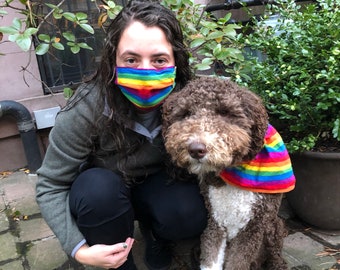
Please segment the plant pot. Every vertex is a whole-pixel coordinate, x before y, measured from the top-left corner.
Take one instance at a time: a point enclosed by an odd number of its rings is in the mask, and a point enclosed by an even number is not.
[[[287,199],[292,209],[299,218],[310,225],[325,230],[340,230],[340,153],[305,152],[298,154],[291,154],[292,165],[296,179],[296,185],[295,189],[287,194]]]

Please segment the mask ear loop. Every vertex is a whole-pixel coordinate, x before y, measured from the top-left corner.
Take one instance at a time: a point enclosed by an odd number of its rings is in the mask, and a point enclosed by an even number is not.
[[[116,77],[115,74],[116,76],[116,69],[114,66],[112,69],[112,76],[109,81],[108,83],[110,84],[114,82]],[[113,110],[114,109],[110,108],[110,114],[108,115],[108,119],[111,120],[113,119]]]
[[[113,119],[113,110],[111,107],[110,111],[110,115],[109,113],[108,119],[111,120]]]
[[[114,66],[112,69],[112,76],[109,81],[109,85],[110,84],[115,81],[116,75],[116,69]]]

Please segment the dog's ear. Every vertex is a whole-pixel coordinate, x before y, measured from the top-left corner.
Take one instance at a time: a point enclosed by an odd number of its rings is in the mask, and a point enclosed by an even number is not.
[[[171,93],[166,99],[162,106],[162,130],[163,136],[164,136],[168,128],[172,123],[171,113],[172,113],[176,105],[177,99],[177,93]]]
[[[248,154],[245,158],[245,160],[249,160],[253,159],[256,155],[263,147],[265,134],[267,130],[268,126],[268,115],[262,100],[260,97],[251,91],[245,88],[242,88],[242,100],[244,111],[248,118],[252,120],[251,132],[251,136],[252,142],[251,140],[250,150]]]
[[[249,133],[251,140],[248,153],[241,159],[245,161],[252,160],[263,147],[265,134],[267,130],[268,126],[268,116],[265,107],[261,98],[253,92],[246,88],[241,86],[234,82],[230,80],[223,80],[222,83],[217,89],[224,89],[223,96],[219,97],[225,103],[227,108],[233,101],[233,99],[237,100],[237,106],[241,107],[243,116],[247,119],[241,122]],[[240,119],[236,118],[238,120],[233,124],[240,125]],[[218,83],[216,81],[216,86]]]
[[[193,97],[190,97],[190,88],[186,86],[185,90],[184,88],[179,92],[171,93],[165,101],[162,106],[162,128],[163,136],[165,135],[167,130],[168,130],[169,126],[176,122],[181,121],[188,115],[190,115],[190,105],[192,101]]]

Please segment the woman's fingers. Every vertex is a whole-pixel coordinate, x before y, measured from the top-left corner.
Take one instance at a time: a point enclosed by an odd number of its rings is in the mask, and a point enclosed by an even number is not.
[[[80,248],[76,254],[76,259],[81,263],[100,267],[108,269],[111,268],[117,268],[126,262],[130,251],[131,251],[134,241],[135,240],[131,238],[126,238],[125,242],[121,242],[113,245],[99,245],[89,246],[85,245],[81,248]]]
[[[109,246],[107,246],[108,248],[107,252],[108,250],[107,260],[108,258],[110,264],[114,264],[115,267],[120,266],[124,263],[125,263],[132,248],[134,241],[135,240],[131,238],[127,238],[125,242],[119,243]]]

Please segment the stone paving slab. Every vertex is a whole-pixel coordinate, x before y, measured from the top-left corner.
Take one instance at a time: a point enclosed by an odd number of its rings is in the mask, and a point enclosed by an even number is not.
[[[340,249],[340,232],[324,231],[318,230],[314,230],[310,232],[312,233],[311,234],[316,237],[327,243],[328,243],[334,246],[339,246]]]
[[[38,218],[36,219],[28,220],[20,222],[20,239],[22,242],[31,241],[42,240],[54,236],[53,232],[51,230],[46,223],[42,218]]]
[[[0,178],[0,270],[96,270],[100,268],[83,266],[68,258],[61,248],[59,243],[45,222],[41,217],[38,206],[35,201],[35,191],[36,175],[29,175],[22,171],[18,171],[4,178]],[[285,238],[283,254],[288,263],[291,270],[331,270],[340,256],[340,232],[330,232],[314,231],[309,228],[300,225],[291,229],[289,235]],[[192,247],[199,241],[197,240],[180,241],[176,246],[174,252],[174,261],[170,270],[192,270],[190,263],[190,252]],[[145,244],[137,226],[136,225],[135,236],[136,241],[134,245],[133,252],[136,264],[139,270],[148,270],[143,261],[143,257]],[[339,252],[333,256],[318,256],[323,252],[325,247],[329,247],[336,248]],[[20,214],[15,221],[10,214],[18,210]],[[281,214],[287,219],[291,216],[288,210]],[[340,264],[339,267],[334,269],[340,269]]]
[[[31,244],[27,252],[26,257],[31,269],[38,270],[55,269],[64,264],[68,259],[66,255],[62,250],[58,241],[56,238],[49,238],[51,239],[46,239],[42,241],[37,241]]]
[[[9,229],[9,222],[7,216],[5,212],[5,210],[2,210],[2,212],[0,212],[0,228],[6,230],[8,227]],[[2,209],[4,208],[0,208],[1,209]]]
[[[316,255],[324,251],[324,246],[309,237],[300,232],[296,233],[292,234],[285,238],[284,243],[285,248],[284,249],[283,254],[287,262],[290,267],[305,265],[309,266],[312,270],[316,270],[327,269],[331,268],[336,262],[335,258],[326,256],[324,258]]]
[[[0,189],[5,196],[5,202],[10,202],[10,206],[13,211],[20,211],[21,214],[26,215],[31,215],[40,212],[39,207],[36,202],[34,194],[35,194],[35,185],[38,178],[34,175],[30,175],[23,172],[16,172],[8,177],[1,179],[2,183],[2,188]]]
[[[19,260],[15,260],[17,261],[13,261],[8,263],[4,265],[0,265],[0,269],[3,270],[22,270],[24,269],[21,261]]]
[[[11,261],[19,258],[20,256],[17,252],[16,241],[18,240],[12,236],[10,232],[0,235],[0,249],[1,247],[0,256],[0,261]]]

